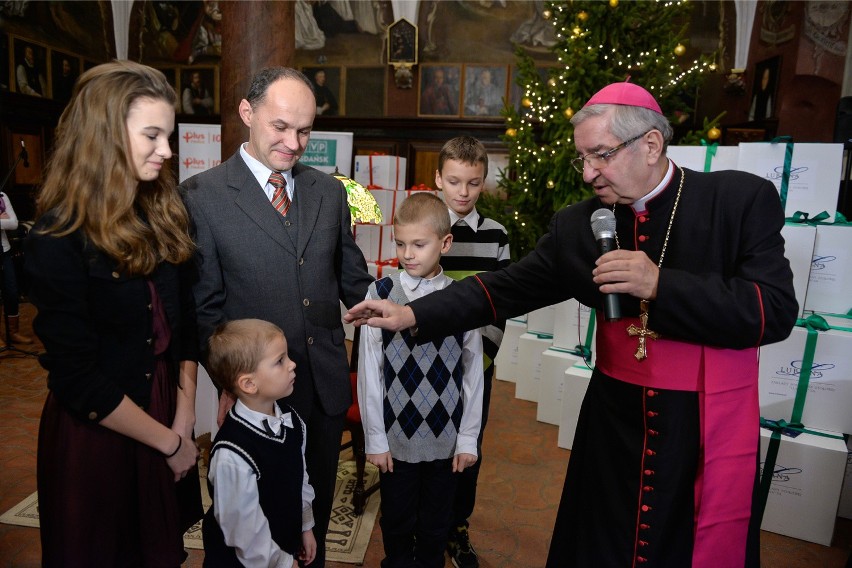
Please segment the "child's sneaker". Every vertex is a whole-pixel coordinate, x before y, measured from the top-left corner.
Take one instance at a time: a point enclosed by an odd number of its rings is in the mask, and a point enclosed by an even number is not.
[[[468,527],[465,525],[461,525],[451,532],[447,547],[452,563],[455,568],[479,568],[479,564],[477,555],[470,542]]]

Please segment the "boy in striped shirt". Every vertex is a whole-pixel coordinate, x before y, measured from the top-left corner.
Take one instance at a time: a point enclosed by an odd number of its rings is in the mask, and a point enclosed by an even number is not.
[[[478,213],[475,205],[483,189],[488,168],[488,157],[484,145],[474,137],[460,136],[447,141],[440,152],[435,178],[436,186],[443,191],[452,224],[453,245],[450,251],[442,255],[441,265],[446,275],[457,280],[479,272],[497,270],[511,263],[507,230],[499,223]],[[477,480],[482,459],[481,446],[483,433],[487,421],[495,359],[503,336],[505,320],[482,328],[484,383],[482,421],[479,436],[479,460],[471,467],[463,471],[458,482],[454,506],[454,522],[448,539],[448,551],[455,568],[479,568],[478,558],[470,542],[468,530],[469,522],[475,503]]]

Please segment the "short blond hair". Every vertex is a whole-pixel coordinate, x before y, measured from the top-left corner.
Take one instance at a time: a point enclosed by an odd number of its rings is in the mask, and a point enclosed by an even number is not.
[[[398,226],[425,222],[431,225],[439,237],[443,237],[451,233],[451,224],[447,205],[433,193],[424,191],[417,191],[403,201],[395,213],[393,221],[395,227]]]
[[[241,375],[254,372],[258,367],[270,342],[279,337],[284,337],[283,331],[276,325],[264,320],[256,319],[240,319],[230,321],[218,326],[208,341],[209,351],[205,367],[215,384],[224,390],[237,394],[237,380]]]

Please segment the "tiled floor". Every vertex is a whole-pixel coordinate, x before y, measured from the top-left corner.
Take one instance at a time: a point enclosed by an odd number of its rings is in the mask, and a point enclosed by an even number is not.
[[[557,505],[570,452],[557,448],[557,427],[536,422],[536,404],[514,399],[514,384],[496,381],[490,421],[485,437],[484,459],[477,507],[471,521],[473,542],[479,552],[482,568],[513,567],[532,568],[544,565]],[[0,354],[0,511],[8,510],[35,490],[35,456],[38,421],[45,394],[45,374],[32,357],[21,357],[8,352]],[[852,546],[852,522],[839,518],[835,534],[834,546],[830,548],[766,532],[761,533],[762,566],[769,568],[843,568]],[[41,565],[38,530],[0,524],[0,567],[33,568]],[[382,557],[381,532],[377,524],[371,539],[364,565],[370,568],[378,567]],[[29,331],[33,310],[28,303],[22,306],[22,327]],[[185,567],[201,567],[203,552],[192,551]],[[329,568],[346,568],[346,564],[328,563]]]

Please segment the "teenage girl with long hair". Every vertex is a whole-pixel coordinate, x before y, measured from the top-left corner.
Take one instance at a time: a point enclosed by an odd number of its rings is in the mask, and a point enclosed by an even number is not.
[[[81,75],[57,128],[55,146],[37,202],[37,221],[26,242],[25,265],[32,280],[31,298],[38,311],[33,328],[46,348],[40,362],[48,372],[49,391],[40,422],[37,469],[43,566],[179,566],[185,558],[181,533],[202,514],[196,464],[198,452],[193,437],[197,360],[197,338],[187,262],[193,255],[193,244],[188,234],[188,216],[179,197],[168,161],[172,154],[168,140],[174,128],[175,93],[160,71],[129,61],[116,61],[95,67]]]

